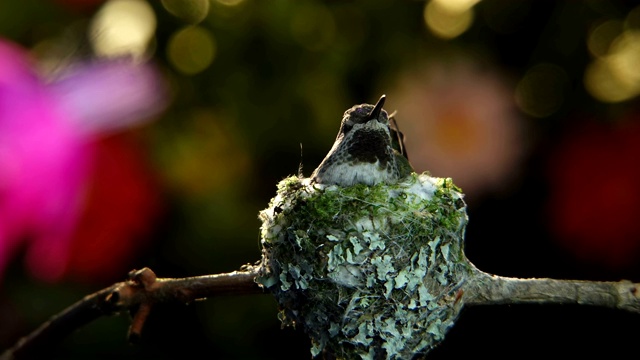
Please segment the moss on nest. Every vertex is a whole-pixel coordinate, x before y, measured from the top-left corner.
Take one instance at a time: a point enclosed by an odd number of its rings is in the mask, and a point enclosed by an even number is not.
[[[417,354],[425,353],[443,339],[446,332],[456,319],[463,303],[461,287],[469,271],[463,252],[464,231],[467,221],[466,208],[460,191],[449,179],[435,178],[425,174],[413,174],[397,184],[358,185],[343,187],[312,184],[309,179],[290,177],[279,183],[277,196],[271,200],[269,207],[260,213],[263,254],[261,273],[258,281],[273,293],[281,309],[281,318],[284,324],[301,324],[312,339],[312,356],[327,351],[341,359],[411,359]]]

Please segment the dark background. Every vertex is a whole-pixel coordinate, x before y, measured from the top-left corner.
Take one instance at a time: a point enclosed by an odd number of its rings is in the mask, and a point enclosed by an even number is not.
[[[3,349],[75,300],[124,278],[129,269],[150,266],[161,278],[230,272],[260,258],[258,211],[266,207],[280,179],[297,172],[302,157],[304,175],[309,175],[331,146],[343,111],[354,104],[375,102],[382,92],[388,94],[387,111],[397,110],[401,129],[406,128],[410,161],[437,176],[450,176],[466,192],[470,218],[466,239],[466,254],[481,270],[507,276],[640,281],[640,201],[639,146],[640,109],[635,89],[640,87],[639,53],[640,9],[634,1],[481,1],[472,7],[473,19],[460,35],[438,35],[426,21],[424,1],[211,1],[202,20],[172,15],[160,1],[148,1],[158,22],[147,52],[166,78],[170,91],[169,108],[153,122],[98,141],[123,137],[135,142],[157,187],[159,215],[144,224],[146,231],[139,251],[125,261],[117,251],[101,253],[109,265],[100,276],[88,276],[80,265],[58,281],[43,281],[31,275],[17,252],[5,273],[0,292],[0,345]],[[141,345],[129,346],[124,339],[129,320],[124,316],[101,319],[79,330],[50,355],[53,359],[102,358],[162,359],[185,358],[248,359],[309,358],[309,343],[304,334],[289,328],[280,330],[275,301],[270,296],[220,297],[186,306],[158,306],[145,328]],[[621,357],[635,352],[639,336],[638,315],[576,306],[526,306],[466,308],[444,342],[428,356],[432,359],[472,356],[497,358],[542,357]],[[72,58],[81,61],[93,57],[91,23],[108,2],[27,0],[0,3],[0,36],[31,50],[36,61]],[[628,95],[616,97],[616,86],[590,89],[586,75],[599,60],[604,63],[617,54],[631,64],[622,74]],[[176,32],[193,25],[215,49],[209,58],[184,42],[180,51],[171,50]],[[411,126],[423,122],[432,124],[440,133]],[[117,209],[93,216],[119,219]],[[194,5],[187,0],[172,2],[178,10]],[[62,54],[46,44],[65,44]],[[596,32],[599,26],[608,22],[613,30]],[[465,109],[452,116],[446,109]],[[440,151],[437,156],[412,155]],[[539,68],[540,77],[526,77]],[[489,149],[492,142],[502,144],[495,150]],[[589,50],[591,40],[600,51]],[[488,120],[478,114],[487,111]]]

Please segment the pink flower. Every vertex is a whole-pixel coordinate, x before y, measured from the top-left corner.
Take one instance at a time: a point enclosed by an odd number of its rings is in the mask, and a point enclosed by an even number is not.
[[[83,64],[70,69],[61,77],[49,83],[36,76],[25,52],[17,46],[0,39],[0,278],[8,263],[17,250],[26,249],[27,268],[37,277],[46,280],[58,280],[63,273],[68,260],[70,240],[81,212],[87,185],[86,180],[91,173],[94,147],[93,140],[106,131],[113,131],[140,121],[161,110],[162,88],[155,72],[147,66],[135,65],[128,61],[114,61]]]
[[[441,63],[427,64],[417,70],[407,72],[401,76],[397,87],[388,94],[388,111],[398,110],[397,118],[400,129],[406,136],[406,145],[410,161],[417,172],[428,171],[434,176],[449,177],[469,195],[473,196],[488,191],[499,189],[509,179],[523,152],[520,135],[522,120],[517,114],[512,91],[498,74],[491,71],[478,69],[473,64],[456,61],[448,64]]]

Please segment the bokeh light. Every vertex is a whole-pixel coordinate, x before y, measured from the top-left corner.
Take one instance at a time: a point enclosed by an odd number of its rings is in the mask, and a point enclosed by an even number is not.
[[[169,41],[167,48],[167,56],[172,65],[180,72],[188,75],[192,75],[200,72],[206,69],[214,60],[216,53],[216,44],[212,33],[203,27],[195,26],[190,26],[176,32]]]
[[[593,27],[588,36],[587,43],[588,48],[592,55],[599,57],[606,56],[612,43],[624,30],[624,26],[622,22],[618,20],[610,20],[597,24],[599,25]]]
[[[626,16],[624,24],[627,29],[640,29],[640,5],[629,11],[629,12]]]
[[[585,87],[593,97],[600,101],[611,103],[626,101],[635,97],[640,93],[640,40],[640,32],[637,28],[640,16],[640,6],[628,13],[625,21],[613,20],[606,21],[593,28],[587,39],[587,45],[590,51],[595,57],[585,70],[584,79]]]
[[[473,6],[477,1],[471,0],[457,0],[453,1],[437,0],[433,0],[426,3],[423,14],[426,25],[433,34],[444,39],[451,39],[456,37],[465,32],[471,26],[474,17]]]
[[[436,4],[443,9],[450,12],[455,13],[460,13],[468,10],[472,8],[476,4],[481,0],[432,0],[432,2]]]
[[[222,5],[229,6],[236,6],[242,3],[245,0],[214,0],[217,2]]]
[[[177,17],[189,23],[195,24],[200,22],[205,19],[209,11],[210,5],[209,0],[161,0],[162,4],[167,11]]]
[[[532,117],[543,118],[551,115],[561,107],[564,101],[565,96],[565,92],[568,87],[568,77],[566,73],[563,69],[556,65],[548,63],[543,63],[534,66],[528,70],[524,76],[519,82],[516,88],[516,101],[520,109]]]
[[[627,84],[629,88],[633,88],[636,94],[640,88],[640,67],[637,65],[640,64],[640,31],[636,30],[628,30],[616,38],[611,46],[610,56],[613,68],[618,78],[622,80]]]
[[[155,33],[157,21],[153,9],[145,0],[110,0],[101,8],[92,21],[90,29],[91,42],[95,52],[99,55],[111,57],[127,55],[141,57],[146,53]]]

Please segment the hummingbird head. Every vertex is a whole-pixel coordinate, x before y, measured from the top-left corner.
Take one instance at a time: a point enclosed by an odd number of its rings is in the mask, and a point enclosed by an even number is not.
[[[349,186],[360,183],[370,185],[385,182],[389,183],[397,181],[400,177],[400,171],[396,159],[398,151],[393,149],[392,135],[396,132],[390,128],[389,116],[383,108],[386,96],[382,95],[375,105],[365,104],[353,106],[344,113],[339,132],[331,149],[319,166],[314,171],[311,177],[316,183]]]

